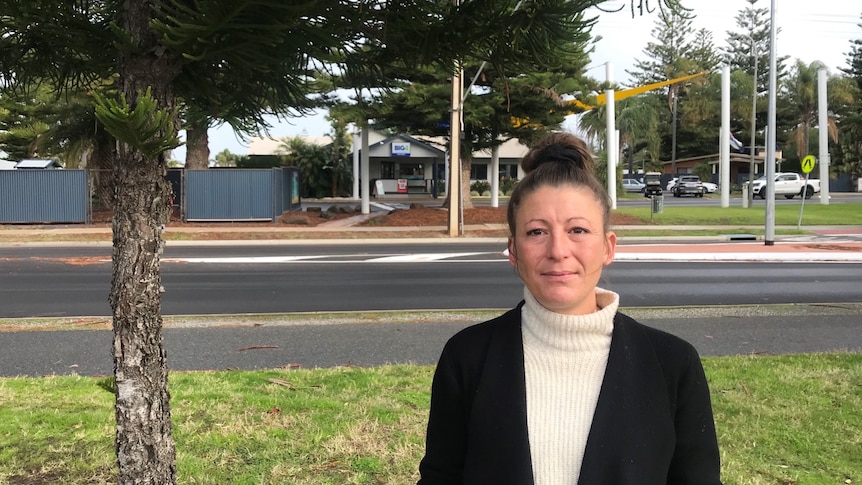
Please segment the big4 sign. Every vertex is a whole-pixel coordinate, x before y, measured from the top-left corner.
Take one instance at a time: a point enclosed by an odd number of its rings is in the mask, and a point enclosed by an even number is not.
[[[812,171],[816,163],[816,158],[812,155],[808,155],[802,159],[801,164],[801,169],[803,173],[808,174]]]

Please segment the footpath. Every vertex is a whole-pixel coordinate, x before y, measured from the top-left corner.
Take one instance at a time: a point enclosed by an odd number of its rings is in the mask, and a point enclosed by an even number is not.
[[[831,226],[803,227],[813,233],[808,235],[778,236],[768,246],[763,237],[739,232],[746,227],[726,227],[727,233],[714,236],[687,236],[686,232],[700,229],[723,230],[715,226],[688,225],[684,226],[661,226],[663,230],[678,231],[674,236],[650,237],[621,237],[617,244],[616,261],[769,261],[782,262],[807,261],[862,262],[862,226]],[[429,226],[418,227],[364,226],[357,225],[374,215],[359,215],[308,227],[287,226],[263,223],[187,224],[168,225],[165,232],[168,246],[191,245],[315,245],[352,244],[442,244],[489,243],[506,246],[506,226],[501,224],[466,225],[463,229],[465,236],[447,237],[447,227]],[[104,225],[78,225],[0,226],[0,246],[40,246],[111,245],[111,226]],[[619,226],[615,230],[655,230],[656,226]]]

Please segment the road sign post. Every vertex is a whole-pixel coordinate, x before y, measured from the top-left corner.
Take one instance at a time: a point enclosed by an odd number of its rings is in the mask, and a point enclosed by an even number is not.
[[[797,229],[801,228],[802,217],[806,198],[807,198],[808,184],[807,185],[808,176],[816,164],[816,158],[812,155],[808,155],[801,160],[801,169],[805,176],[803,182],[801,193],[801,197],[802,203],[801,203]]]

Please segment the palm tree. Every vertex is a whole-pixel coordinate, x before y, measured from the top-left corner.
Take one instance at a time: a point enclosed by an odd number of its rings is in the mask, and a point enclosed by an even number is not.
[[[818,97],[817,72],[826,67],[820,60],[807,64],[798,59],[787,81],[785,88],[794,113],[794,125],[790,133],[788,142],[795,145],[797,157],[801,158],[810,153],[810,130],[817,123],[818,115]],[[830,106],[849,104],[853,102],[853,96],[848,84],[839,77],[830,76],[827,81],[828,102]],[[838,127],[833,111],[827,119],[827,126],[819,129],[827,129],[829,136],[834,142],[838,143]]]
[[[658,113],[661,102],[654,94],[646,94],[639,96],[627,98],[616,103],[616,121],[620,134],[620,146],[630,147],[632,159],[636,156],[650,160],[654,163],[659,160],[659,156],[661,137],[658,129],[659,121]],[[601,106],[584,113],[578,117],[578,127],[585,135],[592,145],[605,149],[606,131],[606,106]]]

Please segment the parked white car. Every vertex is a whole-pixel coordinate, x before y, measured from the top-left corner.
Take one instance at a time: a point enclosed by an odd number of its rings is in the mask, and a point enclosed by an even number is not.
[[[701,182],[705,193],[713,193],[717,192],[718,185],[710,182]],[[667,187],[667,191],[673,191],[673,188],[676,184],[678,178],[673,178],[668,182]]]
[[[643,191],[645,187],[645,184],[635,179],[627,178],[622,178],[622,186],[626,192],[632,192],[639,193]]]
[[[808,179],[796,173],[787,172],[789,173],[776,173],[774,180],[775,195],[783,195],[786,199],[791,199],[797,195],[803,196],[807,199],[811,198],[815,193],[819,193],[821,189],[819,179]],[[767,185],[766,177],[762,176],[751,183],[750,188],[754,197],[765,199],[767,195]]]

